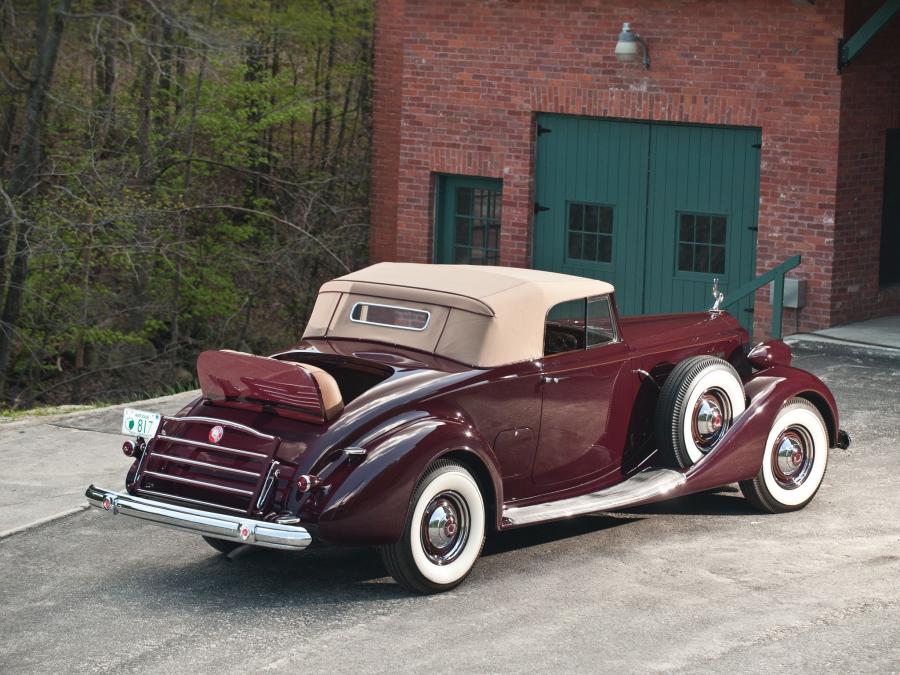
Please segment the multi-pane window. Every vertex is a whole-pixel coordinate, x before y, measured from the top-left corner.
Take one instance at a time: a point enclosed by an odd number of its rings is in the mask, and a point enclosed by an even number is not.
[[[569,259],[604,263],[612,262],[613,219],[613,209],[610,205],[570,202],[568,207],[567,252]]]
[[[727,221],[724,216],[698,213],[678,213],[678,242],[677,267],[678,271],[724,274],[725,270]]]
[[[480,187],[456,186],[454,192],[454,214],[455,234],[453,246],[453,262],[460,264],[480,264],[495,265],[499,263],[499,237],[501,222],[501,191]]]

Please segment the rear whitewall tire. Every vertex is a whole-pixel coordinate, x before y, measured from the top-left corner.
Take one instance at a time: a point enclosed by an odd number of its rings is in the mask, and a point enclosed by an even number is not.
[[[819,489],[827,467],[829,440],[826,424],[816,407],[804,399],[795,398],[788,401],[778,414],[767,438],[760,471],[756,478],[740,483],[741,489],[748,501],[760,510],[775,513],[799,510],[811,501]],[[779,469],[778,448],[794,449],[796,453],[795,475],[791,475],[791,461],[785,462],[787,470]]]
[[[399,584],[416,593],[435,593],[452,589],[467,577],[482,550],[486,528],[486,511],[483,496],[475,478],[464,466],[447,460],[438,460],[427,470],[412,496],[410,512],[403,535],[398,543],[381,548],[381,555],[389,572]]]

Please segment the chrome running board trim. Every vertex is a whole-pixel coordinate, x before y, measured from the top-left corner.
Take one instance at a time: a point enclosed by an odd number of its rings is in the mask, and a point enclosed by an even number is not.
[[[503,507],[503,522],[505,526],[519,526],[599,512],[615,510],[639,504],[663,495],[683,485],[686,481],[685,474],[669,469],[649,469],[636,474],[624,482],[596,492],[555,501],[520,507]]]
[[[272,548],[298,550],[306,548],[312,541],[312,537],[304,527],[259,520],[184,507],[102,489],[91,485],[85,493],[90,505],[112,515],[122,515],[144,520],[153,524],[184,530],[241,544],[249,544]]]

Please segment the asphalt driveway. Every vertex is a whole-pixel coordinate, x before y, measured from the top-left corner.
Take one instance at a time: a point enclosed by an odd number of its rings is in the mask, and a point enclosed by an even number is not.
[[[82,512],[0,539],[0,672],[145,671],[159,672],[262,671],[408,672],[591,671],[874,672],[900,669],[900,360],[830,355],[826,352],[799,356],[795,363],[820,375],[835,393],[854,443],[847,451],[834,450],[820,494],[805,511],[770,517],[750,510],[734,487],[613,515],[598,515],[494,536],[467,583],[451,593],[429,597],[408,596],[389,579],[374,551],[314,547],[300,554],[255,550],[229,562],[197,537],[95,512]],[[31,435],[58,454],[40,470],[60,473],[50,497],[85,489],[84,470],[67,479],[58,444],[88,442],[119,458],[115,420],[109,429],[98,412],[67,418],[62,425],[40,421],[0,429],[0,504],[10,507],[11,494],[3,481]],[[20,499],[34,499],[34,489],[18,488]]]

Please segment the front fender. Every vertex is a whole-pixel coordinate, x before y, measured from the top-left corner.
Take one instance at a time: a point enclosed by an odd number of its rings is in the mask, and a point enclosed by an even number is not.
[[[794,397],[806,398],[820,410],[828,428],[831,447],[836,444],[838,429],[838,415],[835,400],[829,389],[820,379],[808,372],[788,366],[774,366],[759,372],[745,384],[745,390],[750,400],[747,408],[715,449],[697,463],[688,469],[684,486],[678,490],[679,494],[692,493],[753,478],[759,473],[766,442],[776,416],[786,401]]]
[[[364,462],[354,469],[330,496],[318,519],[318,535],[329,542],[350,545],[382,545],[397,542],[402,535],[408,516],[412,494],[420,478],[428,466],[443,455],[459,451],[473,455],[484,465],[492,483],[496,514],[501,512],[502,490],[495,458],[489,446],[473,428],[464,422],[436,417],[420,418],[393,431],[369,448]]]

